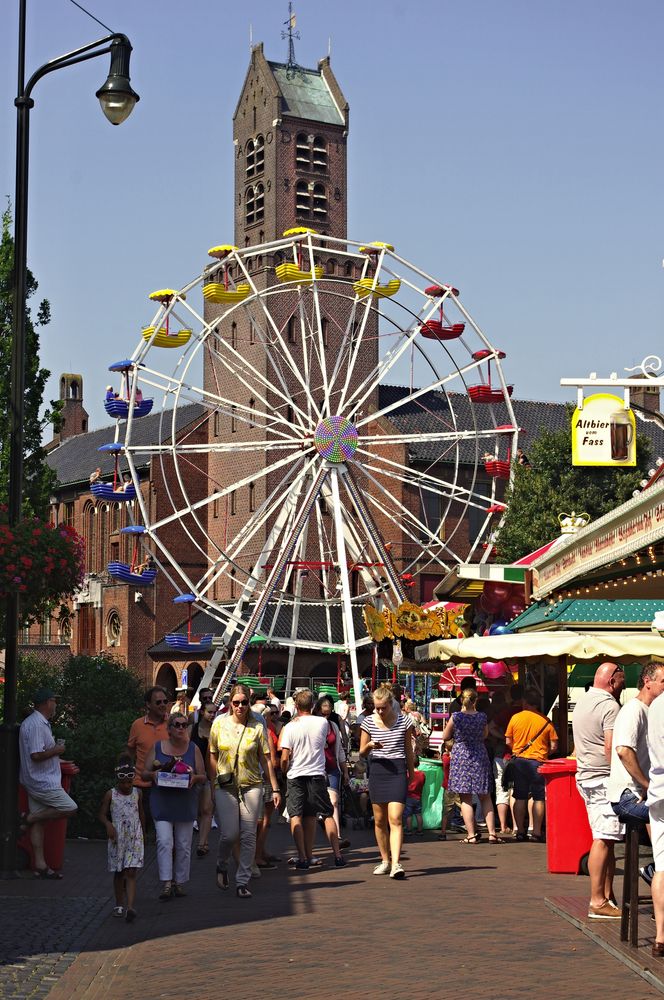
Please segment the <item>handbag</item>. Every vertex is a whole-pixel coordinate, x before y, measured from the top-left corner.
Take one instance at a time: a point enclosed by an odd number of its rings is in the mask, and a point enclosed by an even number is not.
[[[240,738],[237,745],[234,763],[231,771],[226,772],[222,772],[217,775],[217,786],[221,789],[226,788],[235,782],[240,746],[248,723],[245,722]]]

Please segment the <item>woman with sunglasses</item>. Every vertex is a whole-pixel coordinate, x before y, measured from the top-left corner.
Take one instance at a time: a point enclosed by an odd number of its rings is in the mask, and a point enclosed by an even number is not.
[[[164,900],[187,895],[183,886],[189,881],[193,825],[198,813],[198,787],[207,781],[203,759],[199,749],[190,739],[190,721],[182,712],[174,712],[167,718],[168,738],[157,742],[146,758],[143,778],[154,782],[150,798],[151,808],[156,830],[159,877],[163,884],[159,899]],[[168,787],[159,783],[158,776],[161,771],[189,776],[188,787]]]
[[[200,792],[198,807],[198,828],[199,834],[196,854],[197,858],[204,858],[209,852],[208,839],[213,817],[213,789],[210,782],[206,781]],[[217,713],[217,709],[212,700],[211,693],[208,700],[201,699],[201,706],[198,712],[198,717],[193,726],[191,740],[199,747],[204,764],[207,760],[210,730]]]
[[[135,903],[137,870],[143,867],[145,820],[143,811],[141,790],[134,786],[135,769],[130,754],[122,754],[119,759],[115,771],[116,785],[105,793],[99,812],[99,819],[106,828],[108,839],[108,870],[112,872],[115,901],[113,917],[124,918],[130,924],[136,917]]]
[[[220,828],[219,849],[217,865],[217,885],[224,890],[229,887],[228,862],[234,845],[239,839],[239,858],[236,875],[236,895],[244,900],[252,896],[248,886],[255,854],[257,826],[260,820],[263,795],[263,774],[268,779],[275,806],[280,807],[280,793],[270,755],[267,734],[262,718],[255,716],[250,709],[250,693],[248,687],[237,683],[230,691],[229,714],[217,717],[212,725],[209,740],[208,773],[211,779],[216,781],[215,799],[218,824]]]

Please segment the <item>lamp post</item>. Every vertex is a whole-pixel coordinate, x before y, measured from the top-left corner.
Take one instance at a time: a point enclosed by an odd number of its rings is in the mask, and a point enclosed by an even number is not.
[[[112,124],[119,124],[127,118],[139,98],[130,86],[129,71],[131,45],[126,35],[114,33],[58,57],[44,64],[25,82],[26,0],[19,0],[18,83],[15,105],[17,110],[16,184],[15,188],[14,283],[10,383],[10,439],[8,505],[8,518],[10,529],[21,521],[23,473],[26,308],[27,290],[27,225],[30,109],[35,105],[31,94],[36,82],[49,73],[109,53],[111,57],[108,79],[96,93],[105,115]],[[18,763],[17,687],[19,599],[13,592],[7,600],[6,613],[5,674],[3,723],[0,727],[0,878],[14,877],[16,870]]]

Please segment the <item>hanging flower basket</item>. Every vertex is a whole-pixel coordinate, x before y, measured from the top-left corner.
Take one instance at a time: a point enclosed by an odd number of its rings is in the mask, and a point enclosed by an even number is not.
[[[54,606],[73,594],[81,586],[84,570],[84,541],[73,528],[63,525],[55,526],[36,518],[25,519],[12,529],[7,522],[7,508],[3,506],[0,510],[0,601],[4,601],[12,591],[19,594],[21,621],[23,625],[41,619]]]

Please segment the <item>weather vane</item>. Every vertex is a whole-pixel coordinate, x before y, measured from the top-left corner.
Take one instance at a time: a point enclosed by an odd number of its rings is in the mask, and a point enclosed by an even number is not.
[[[289,16],[285,24],[287,30],[282,30],[281,35],[282,39],[288,39],[287,77],[291,78],[299,68],[296,62],[295,56],[294,39],[300,40],[300,32],[295,30],[296,26],[296,16],[293,10],[293,5],[290,1],[288,5]]]

